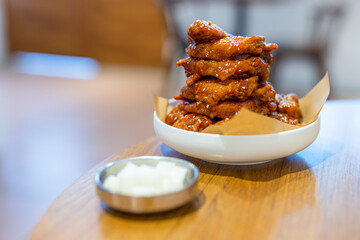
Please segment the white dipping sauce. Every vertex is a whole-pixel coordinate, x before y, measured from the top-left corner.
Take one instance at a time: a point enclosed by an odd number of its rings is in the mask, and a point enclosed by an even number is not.
[[[164,194],[177,191],[184,187],[184,180],[187,172],[187,168],[178,166],[174,163],[165,161],[161,161],[155,166],[151,166],[146,164],[136,165],[130,162],[116,175],[111,175],[106,178],[103,185],[106,189],[112,192],[126,195],[137,196],[150,196]]]

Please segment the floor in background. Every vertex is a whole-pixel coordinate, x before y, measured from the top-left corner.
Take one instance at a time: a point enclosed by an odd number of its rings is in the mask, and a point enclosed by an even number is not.
[[[35,76],[16,73],[6,69],[0,72],[0,177],[0,235],[2,239],[25,239],[33,227],[55,198],[67,187],[95,164],[111,155],[144,139],[154,135],[152,124],[153,109],[151,94],[151,89],[155,92],[160,92],[163,79],[163,71],[159,69],[132,67],[103,66],[98,77],[92,80],[80,80],[60,78]]]

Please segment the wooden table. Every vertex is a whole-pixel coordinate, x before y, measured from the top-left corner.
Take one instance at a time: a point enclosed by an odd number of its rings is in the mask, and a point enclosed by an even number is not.
[[[155,137],[146,140],[100,163],[63,192],[48,210],[32,232],[31,239],[359,239],[360,231],[360,100],[342,100],[340,101],[328,101],[322,111],[320,135],[314,143],[306,149],[291,156],[260,165],[242,166],[219,165],[188,157],[174,151],[163,144]],[[151,215],[134,215],[112,211],[101,204],[96,195],[93,177],[98,168],[108,162],[123,158],[142,155],[159,155],[180,157],[193,163],[200,168],[199,186],[200,194],[190,203],[173,211]]]

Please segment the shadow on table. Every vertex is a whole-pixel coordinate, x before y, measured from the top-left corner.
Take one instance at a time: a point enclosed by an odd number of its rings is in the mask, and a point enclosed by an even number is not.
[[[320,215],[317,211],[317,194],[316,187],[318,183],[313,168],[320,165],[330,157],[336,153],[339,149],[325,149],[314,144],[313,146],[306,149],[299,153],[283,158],[274,160],[263,164],[251,165],[225,165],[208,162],[202,160],[189,157],[176,152],[164,145],[161,146],[161,154],[174,157],[179,157],[194,163],[199,169],[201,173],[199,181],[200,185],[202,191],[216,193],[216,199],[206,199],[210,202],[207,208],[212,209],[216,209],[220,207],[219,212],[226,212],[228,208],[234,209],[234,214],[241,216],[238,220],[240,222],[247,218],[247,224],[255,226],[247,230],[249,236],[256,236],[260,239],[266,239],[269,232],[277,232],[282,230],[277,228],[279,222],[283,221],[286,216],[291,216],[295,213],[305,208],[313,209],[314,216]],[[225,202],[226,206],[219,206],[217,202]],[[298,221],[306,221],[303,218]]]
[[[198,159],[187,156],[177,152],[163,144],[161,145],[160,150],[161,155],[180,158],[191,162],[197,166],[201,173],[233,177],[239,178],[250,181],[270,181],[281,177],[285,175],[305,171],[311,171],[310,169],[322,163],[332,156],[340,152],[343,148],[343,144],[338,142],[329,142],[324,146],[319,146],[318,141],[315,141],[312,145],[300,152],[284,158],[276,159],[266,163],[251,165],[226,165]]]
[[[124,218],[130,220],[140,220],[144,221],[163,220],[172,218],[176,218],[180,217],[193,213],[197,211],[202,207],[206,200],[206,198],[203,192],[199,192],[195,198],[190,202],[182,206],[175,209],[162,212],[158,213],[146,214],[135,214],[118,211],[108,207],[106,204],[102,203],[101,202],[101,206],[106,212],[118,217]]]
[[[209,162],[183,155],[162,144],[159,149],[161,154],[166,156],[177,157],[190,161],[198,167],[201,173],[200,178],[200,183],[204,177],[204,182],[203,190],[209,187],[213,188],[217,188],[219,192],[224,192],[231,195],[250,201],[262,200],[277,193],[287,199],[302,199],[302,195],[307,194],[308,198],[304,199],[304,203],[311,204],[315,202],[315,187],[317,182],[313,169],[322,164],[328,159],[337,154],[343,149],[343,144],[335,141],[315,141],[312,145],[300,152],[284,158],[274,160],[266,163],[253,165],[226,165]],[[209,180],[212,176],[216,176],[216,181]],[[207,176],[207,181],[204,176]]]

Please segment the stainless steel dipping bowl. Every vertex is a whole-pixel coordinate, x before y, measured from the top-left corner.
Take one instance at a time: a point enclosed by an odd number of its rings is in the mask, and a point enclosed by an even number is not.
[[[127,158],[110,163],[98,170],[95,176],[96,189],[98,197],[109,207],[121,211],[140,214],[145,213],[152,213],[164,211],[176,208],[185,204],[193,199],[197,192],[197,182],[199,174],[199,171],[197,167],[191,163],[177,158],[158,156],[143,156],[141,157]],[[174,162],[178,166],[184,167],[188,169],[184,182],[184,187],[177,191],[160,195],[146,196],[134,196],[121,194],[112,192],[103,187],[103,183],[107,176],[111,175],[115,175],[130,162],[137,165],[145,164],[155,166],[160,161]]]

